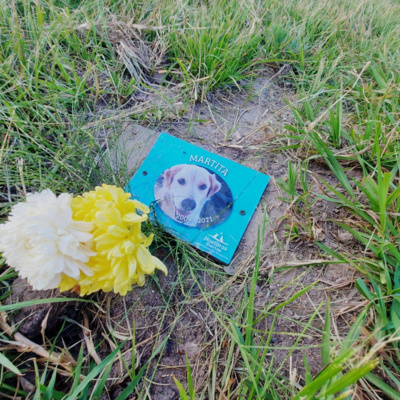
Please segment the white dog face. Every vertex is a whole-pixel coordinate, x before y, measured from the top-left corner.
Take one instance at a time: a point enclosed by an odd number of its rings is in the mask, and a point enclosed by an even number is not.
[[[164,184],[172,198],[173,203],[175,210],[175,219],[189,221],[193,227],[197,224],[197,220],[205,203],[216,193],[221,189],[221,183],[217,180],[216,176],[204,168],[195,165],[181,164],[172,167],[164,172]]]

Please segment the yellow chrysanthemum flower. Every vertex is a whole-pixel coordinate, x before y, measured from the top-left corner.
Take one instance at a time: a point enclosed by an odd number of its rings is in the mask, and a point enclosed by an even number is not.
[[[73,220],[90,222],[94,225],[92,250],[97,254],[90,258],[86,265],[93,271],[92,277],[81,272],[79,279],[75,280],[63,274],[59,288],[63,291],[68,290],[79,284],[79,295],[86,295],[99,290],[110,291],[124,295],[131,290],[133,284],[143,285],[145,281],[145,275],[153,274],[156,269],[162,270],[167,276],[167,270],[164,264],[158,259],[150,254],[148,248],[152,241],[153,235],[147,236],[142,233],[140,224],[148,218],[149,208],[145,205],[135,200],[130,199],[130,194],[117,187],[103,184],[103,186],[72,199]]]

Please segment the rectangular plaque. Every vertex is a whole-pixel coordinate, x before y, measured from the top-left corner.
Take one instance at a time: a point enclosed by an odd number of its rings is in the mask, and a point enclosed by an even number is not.
[[[175,236],[206,252],[225,263],[230,263],[249,222],[271,177],[266,175],[162,132],[145,160],[129,183],[127,189],[133,197],[150,207],[154,205],[155,214],[151,213],[150,218],[162,224],[166,230]]]

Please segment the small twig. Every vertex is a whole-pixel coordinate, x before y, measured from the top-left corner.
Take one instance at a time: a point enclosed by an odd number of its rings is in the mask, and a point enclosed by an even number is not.
[[[2,397],[3,395],[5,399],[20,400],[22,400],[22,397],[18,397],[20,396],[16,397],[15,395],[9,395],[2,393]]]
[[[13,344],[19,352],[32,352],[54,363],[59,364],[63,364],[66,369],[68,364],[76,364],[75,360],[70,358],[66,358],[65,355],[54,352],[50,353],[41,346],[33,342],[20,333],[13,333],[15,329],[11,327],[6,321],[7,316],[3,311],[0,316],[0,327],[4,332],[6,334],[15,341]]]
[[[364,308],[369,304],[369,300],[365,300],[354,306],[350,306],[342,308],[339,312],[335,312],[335,316],[337,317],[341,316],[345,314],[349,314],[349,313],[353,312],[362,307]]]

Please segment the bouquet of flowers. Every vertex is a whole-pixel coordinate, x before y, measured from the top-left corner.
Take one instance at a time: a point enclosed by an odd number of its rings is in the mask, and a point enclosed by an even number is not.
[[[143,204],[130,198],[130,194],[117,187],[104,185],[75,198],[65,192],[57,197],[50,189],[34,194],[28,195],[26,201],[13,206],[8,221],[0,226],[0,250],[10,266],[14,268],[34,289],[39,290],[58,288],[62,291],[73,289],[83,296],[99,290],[110,291],[124,295],[136,284],[140,286],[144,284],[146,275],[154,274],[156,268],[167,274],[166,266],[157,258],[151,255],[148,248],[152,241],[154,235],[146,236],[141,230],[141,223],[148,219],[149,208]]]

